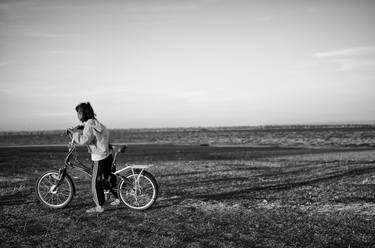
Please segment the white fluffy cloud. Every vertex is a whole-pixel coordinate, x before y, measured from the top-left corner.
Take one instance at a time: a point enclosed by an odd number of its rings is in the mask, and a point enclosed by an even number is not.
[[[362,73],[366,71],[370,72],[375,69],[375,46],[364,46],[360,47],[357,47],[331,51],[314,53],[313,57],[337,64],[340,70],[345,72],[352,71],[361,71]]]

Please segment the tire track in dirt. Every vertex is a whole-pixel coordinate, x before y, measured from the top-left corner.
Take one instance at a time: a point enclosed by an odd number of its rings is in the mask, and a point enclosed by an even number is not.
[[[366,174],[370,173],[375,172],[375,166],[368,166],[360,168],[355,168],[347,170],[346,171],[337,173],[337,172],[326,175],[321,177],[308,179],[308,180],[293,182],[277,184],[261,186],[248,188],[227,192],[212,194],[197,194],[185,195],[184,198],[189,198],[211,200],[220,200],[231,199],[247,193],[261,191],[277,191],[288,190],[293,188],[300,187],[313,184],[325,182],[330,180],[334,180],[349,176]],[[370,162],[367,164],[375,164],[375,162]]]

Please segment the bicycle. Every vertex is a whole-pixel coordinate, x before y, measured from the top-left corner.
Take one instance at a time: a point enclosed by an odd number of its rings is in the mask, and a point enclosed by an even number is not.
[[[92,170],[79,160],[77,152],[76,145],[69,131],[67,133],[72,140],[68,143],[68,152],[66,156],[64,166],[58,170],[47,171],[39,177],[36,183],[36,189],[37,197],[41,203],[47,207],[57,209],[66,207],[72,201],[73,197],[76,193],[76,188],[73,180],[66,170],[69,168],[76,169],[90,176],[91,178]],[[158,194],[158,185],[156,180],[152,174],[145,170],[154,165],[135,165],[125,164],[125,167],[112,173],[119,179],[117,190],[121,200],[128,208],[135,210],[145,210],[151,207],[156,201]],[[116,159],[118,154],[126,150],[126,145],[110,145],[113,153],[113,161],[112,166],[116,166]]]

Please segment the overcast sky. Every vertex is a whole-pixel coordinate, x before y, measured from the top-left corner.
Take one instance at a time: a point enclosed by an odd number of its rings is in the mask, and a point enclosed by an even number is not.
[[[218,126],[319,123],[332,122],[353,122],[374,120],[375,72],[375,1],[349,0],[299,1],[265,0],[254,1],[248,0],[135,0],[107,1],[71,0],[58,1],[20,0],[8,1],[0,0],[0,131],[62,129],[78,124],[74,106],[81,102],[90,100],[100,121],[110,128]]]

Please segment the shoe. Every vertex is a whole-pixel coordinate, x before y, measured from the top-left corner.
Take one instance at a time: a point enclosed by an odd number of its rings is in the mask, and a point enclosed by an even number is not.
[[[95,207],[94,207],[90,209],[86,210],[86,213],[100,213],[104,212],[104,208],[101,206],[97,206]]]
[[[112,206],[116,206],[120,204],[120,200],[118,198],[116,199],[109,204]]]

